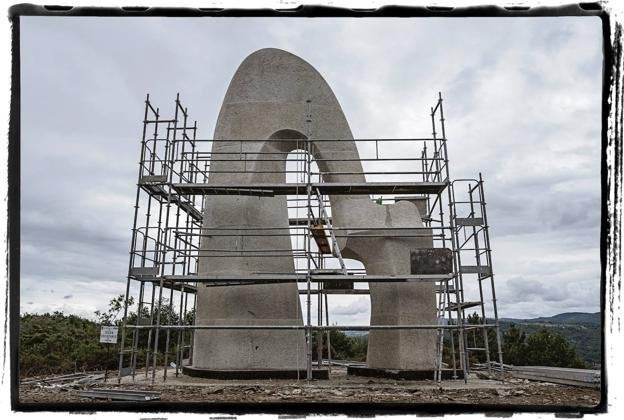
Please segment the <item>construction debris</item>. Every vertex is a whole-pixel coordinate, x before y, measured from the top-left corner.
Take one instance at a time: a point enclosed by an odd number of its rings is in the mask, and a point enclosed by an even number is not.
[[[508,373],[500,375],[500,379],[480,379],[473,375],[467,384],[462,380],[451,380],[439,382],[431,380],[404,380],[350,376],[346,374],[346,367],[333,364],[332,378],[328,380],[316,380],[311,383],[303,380],[210,380],[194,378],[183,375],[170,377],[166,383],[157,380],[156,385],[148,385],[152,379],[138,374],[134,380],[130,377],[123,378],[121,384],[110,384],[105,390],[100,383],[89,383],[76,387],[39,387],[36,380],[26,380],[19,387],[19,401],[25,403],[74,403],[103,404],[116,401],[192,403],[238,403],[242,402],[265,403],[353,403],[467,404],[474,405],[484,404],[506,406],[529,405],[583,407],[593,407],[600,403],[600,389],[533,381],[513,377]],[[161,368],[157,375],[164,374]],[[337,363],[348,364],[346,360]]]
[[[160,392],[152,391],[117,389],[93,389],[95,390],[82,391],[78,392],[78,396],[83,397],[113,400],[138,401],[148,401],[160,399]]]
[[[39,378],[32,379],[20,382],[24,385],[33,385],[44,388],[55,387],[73,387],[95,382],[105,378],[105,374],[97,374],[77,373],[75,374],[63,375],[59,376]]]
[[[601,380],[601,375],[599,370],[565,368],[555,367],[532,366],[514,366],[510,372],[513,377],[523,379],[538,381],[585,387],[600,388]]]

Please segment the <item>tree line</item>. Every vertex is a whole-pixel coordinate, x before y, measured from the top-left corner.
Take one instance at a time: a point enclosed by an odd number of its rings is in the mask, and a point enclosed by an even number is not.
[[[124,296],[120,295],[110,301],[108,309],[104,312],[96,311],[94,320],[58,312],[39,314],[25,314],[20,317],[19,336],[19,363],[21,376],[60,374],[81,371],[116,369],[118,365],[119,339],[117,344],[99,344],[100,329],[103,324],[121,326]],[[585,364],[579,357],[574,346],[559,333],[544,327],[533,334],[526,334],[519,326],[513,325],[502,334],[502,350],[505,363],[515,365],[535,365],[584,368]],[[366,361],[367,335],[347,335],[343,332],[331,330],[330,337],[332,359],[356,361]],[[153,355],[147,353],[146,348],[149,339],[152,347],[154,342],[146,328],[137,333],[138,346],[137,367],[144,367],[148,356],[151,364]],[[161,324],[177,325],[180,321],[180,316],[169,302],[165,301],[160,310]],[[178,343],[178,334],[188,334],[183,338],[186,345],[190,340],[190,331],[183,332],[170,332],[168,361],[175,361]],[[476,327],[468,331],[466,339],[469,347],[484,347],[484,335],[482,329]],[[157,312],[150,314],[148,308],[143,307],[140,314],[131,310],[127,318],[130,325],[137,324],[137,317],[145,320],[158,316]],[[166,334],[162,329],[159,341],[157,364],[163,364],[166,341]],[[488,330],[488,338],[491,360],[496,360],[496,338],[493,330]],[[444,339],[444,363],[451,364],[449,334]],[[470,352],[471,362],[485,362],[485,352]],[[192,324],[194,315],[192,311],[184,314],[183,324]],[[476,313],[468,317],[468,324],[479,324],[481,321]],[[313,333],[313,353],[315,358],[318,333]],[[327,338],[323,333],[323,356],[327,356]],[[183,358],[189,357],[190,348],[184,347],[182,352]],[[131,339],[133,333],[128,333],[126,343]],[[131,306],[133,301],[128,299]]]
[[[532,334],[526,334],[519,325],[512,324],[501,335],[501,347],[504,363],[517,366],[542,366],[580,368],[587,368],[585,362],[580,358],[574,345],[567,340],[562,334],[552,328],[542,327]],[[467,348],[485,348],[485,334],[482,328],[474,327],[470,328],[470,326],[484,323],[476,312],[467,317]],[[489,328],[486,332],[491,361],[497,361],[497,346],[495,330]],[[469,352],[471,362],[482,363],[486,361],[486,355],[484,351]]]

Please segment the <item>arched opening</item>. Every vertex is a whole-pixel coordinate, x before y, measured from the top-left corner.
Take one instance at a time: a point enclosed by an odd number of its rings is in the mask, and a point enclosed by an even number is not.
[[[307,190],[302,190],[299,194],[287,196],[287,201],[291,238],[295,267],[298,273],[307,273],[309,263],[312,270],[328,271],[341,269],[340,261],[334,254],[334,246],[325,218],[332,220],[331,203],[328,196],[319,197],[314,193],[308,199]],[[352,289],[336,281],[319,284],[313,283],[309,308],[313,325],[369,325],[371,306],[367,283],[355,283]],[[294,141],[296,147],[287,153],[285,165],[285,178],[287,183],[296,183],[305,184],[308,179],[308,164],[313,183],[322,181],[318,165],[314,158],[304,149],[305,145]],[[315,334],[313,345],[314,360],[318,361],[320,353],[324,359],[330,355],[327,351],[328,343],[331,343],[331,336],[341,335],[345,332],[336,331],[330,334],[326,333],[319,341],[319,335]],[[325,247],[316,240],[311,239],[308,249],[307,239],[305,234],[308,228],[308,214],[317,230],[325,231],[323,235],[327,242]],[[366,332],[346,332],[349,340],[359,340],[361,352],[358,357],[364,362],[366,357]],[[343,262],[350,274],[367,274],[363,263],[354,259],[343,258]],[[306,318],[308,307],[307,287],[305,283],[299,283],[300,302]],[[288,135],[283,137],[271,136],[275,138],[294,139],[292,130],[288,130]]]

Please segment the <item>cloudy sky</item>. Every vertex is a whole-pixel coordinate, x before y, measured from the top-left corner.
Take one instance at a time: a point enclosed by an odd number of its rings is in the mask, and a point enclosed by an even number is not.
[[[21,312],[40,312],[56,310],[90,316],[125,289],[144,97],[147,92],[162,110],[172,109],[177,91],[198,123],[200,138],[210,138],[225,90],[238,65],[250,52],[267,47],[283,48],[315,65],[334,90],[356,138],[430,136],[429,109],[440,90],[444,94],[452,178],[476,177],[480,170],[485,178],[500,317],[547,316],[569,311],[599,311],[600,135],[602,56],[601,28],[599,18],[341,19],[286,19],[25,17],[21,19],[22,145],[22,187]],[[367,324],[369,315],[368,296],[335,298],[331,318],[340,323]]]

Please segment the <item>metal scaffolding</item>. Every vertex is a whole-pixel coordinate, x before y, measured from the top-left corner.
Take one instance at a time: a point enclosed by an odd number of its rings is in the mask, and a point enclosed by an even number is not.
[[[378,329],[437,330],[435,380],[441,380],[446,365],[458,379],[460,370],[465,381],[471,366],[471,353],[484,352],[488,367],[492,358],[491,341],[496,343],[497,359],[502,369],[502,356],[483,180],[450,180],[442,98],[441,94],[431,109],[432,136],[427,138],[355,139],[360,154],[357,159],[362,165],[367,182],[326,182],[316,163],[345,161],[339,157],[313,160],[312,143],[345,141],[333,139],[316,139],[308,132],[305,139],[297,139],[297,152],[287,153],[249,151],[260,142],[285,141],[281,139],[228,139],[239,148],[237,153],[210,152],[212,140],[197,138],[197,121],[191,123],[188,112],[177,94],[173,116],[164,119],[146,96],[137,188],[119,356],[119,376],[132,375],[133,381],[139,370],[154,383],[157,369],[163,369],[164,381],[171,366],[179,376],[183,364],[191,363],[194,333],[197,329],[304,330],[307,344],[306,379],[312,379],[313,353],[313,332],[318,331],[316,357],[318,366],[332,366],[330,330],[367,331]],[[367,228],[362,237],[431,237],[435,248],[451,248],[453,256],[453,271],[446,274],[370,275],[363,269],[352,268],[342,258],[337,241],[350,226],[333,227],[329,194],[367,195],[380,202],[416,201],[424,227]],[[194,320],[197,286],[230,286],[296,282],[305,300],[304,325],[199,325]],[[328,295],[351,295],[368,294],[370,290],[353,286],[373,282],[433,282],[436,286],[438,321],[436,325],[330,325]],[[291,238],[292,248],[251,250],[200,247],[200,239],[208,234],[202,227],[205,196],[209,194],[267,196],[286,195],[290,226],[268,226],[248,228],[210,227],[210,236],[237,237],[284,236]],[[260,257],[293,256],[296,271],[289,273],[231,275],[198,273],[199,259],[241,257]],[[260,183],[241,185],[207,183],[211,173],[276,173],[269,171],[248,170],[253,163],[288,159],[282,183]],[[468,333],[481,330],[483,347],[469,346]],[[232,162],[229,170],[210,171],[213,162]],[[480,309],[478,323],[468,323],[467,310]],[[312,321],[312,296],[317,300],[316,325]],[[308,101],[306,120],[308,128],[313,117]],[[400,153],[393,156],[390,145],[400,145]],[[323,340],[327,341],[327,351],[323,356]],[[355,175],[350,172],[332,172],[332,174]],[[285,182],[295,176],[296,182]],[[136,313],[130,310],[136,302]]]

